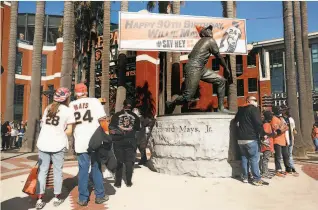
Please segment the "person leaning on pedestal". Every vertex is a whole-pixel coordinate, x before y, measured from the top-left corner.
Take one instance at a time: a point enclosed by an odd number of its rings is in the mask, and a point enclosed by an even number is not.
[[[238,144],[240,149],[241,154],[242,172],[242,180],[244,183],[248,183],[248,174],[249,164],[251,166],[251,170],[253,177],[252,183],[257,186],[268,185],[268,183],[261,180],[261,177],[259,167],[259,161],[260,157],[259,146],[260,141],[259,137],[266,137],[266,134],[263,128],[263,124],[261,118],[261,114],[258,108],[257,99],[253,96],[249,96],[246,100],[246,104],[242,107],[240,107],[235,117],[235,123],[237,127],[238,140]]]

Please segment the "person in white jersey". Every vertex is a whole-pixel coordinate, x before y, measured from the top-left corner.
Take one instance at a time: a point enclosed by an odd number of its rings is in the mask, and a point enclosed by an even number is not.
[[[95,204],[101,204],[107,201],[109,198],[105,193],[103,182],[103,177],[101,169],[101,164],[97,161],[98,157],[97,153],[93,152],[88,152],[89,144],[94,133],[100,127],[100,123],[104,120],[106,120],[106,114],[103,107],[100,102],[97,98],[89,98],[86,85],[82,83],[75,85],[75,95],[77,100],[71,102],[70,107],[73,111],[75,118],[76,124],[74,129],[75,151],[77,153],[77,157],[79,166],[78,183],[79,196],[78,203],[81,206],[87,206],[89,198],[88,184],[89,178],[89,169],[91,165],[91,170],[95,193],[96,198],[95,199]]]
[[[47,176],[51,160],[52,160],[53,164],[54,184],[54,191],[55,197],[53,201],[53,206],[59,206],[63,201],[60,197],[61,192],[62,188],[63,178],[62,171],[64,160],[64,153],[68,148],[68,136],[72,136],[72,127],[75,122],[74,114],[67,105],[68,105],[69,101],[70,91],[66,88],[60,87],[55,93],[53,99],[53,103],[48,106],[45,110],[42,117],[43,124],[38,138],[37,145],[39,152],[39,169],[37,181],[37,191],[38,199],[36,203],[36,209],[41,209],[46,205],[42,198],[45,192]]]
[[[222,51],[229,53],[234,53],[237,46],[237,43],[240,38],[241,38],[242,34],[242,33],[239,27],[239,23],[235,21],[233,21],[232,24],[232,26],[227,29],[224,34],[220,43],[220,48],[222,48]],[[223,42],[226,40],[228,42]]]

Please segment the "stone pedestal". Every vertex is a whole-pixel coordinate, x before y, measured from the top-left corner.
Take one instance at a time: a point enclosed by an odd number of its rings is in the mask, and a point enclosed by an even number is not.
[[[232,132],[230,132],[231,127],[231,122],[235,115],[230,115],[218,113],[201,113],[199,114],[193,114],[158,117],[157,124],[154,128],[152,133],[154,140],[153,139],[152,163],[156,172],[178,175],[185,175],[199,177],[232,177],[240,174],[239,160],[237,162],[237,146]]]

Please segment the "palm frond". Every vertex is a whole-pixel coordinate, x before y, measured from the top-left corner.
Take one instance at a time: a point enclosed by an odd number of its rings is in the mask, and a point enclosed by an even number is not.
[[[156,6],[156,1],[148,1],[147,6],[147,10],[150,12],[152,12]]]

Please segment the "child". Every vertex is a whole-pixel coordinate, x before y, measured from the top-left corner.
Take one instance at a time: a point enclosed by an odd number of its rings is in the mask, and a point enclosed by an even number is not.
[[[312,136],[313,142],[315,146],[315,151],[317,154],[318,150],[318,122],[315,122],[314,126],[313,124],[312,132]]]
[[[264,122],[263,126],[264,130],[268,135],[261,141],[261,152],[263,153],[261,163],[262,174],[263,178],[271,178],[269,174],[268,168],[268,164],[271,153],[274,152],[273,137],[272,139],[273,134],[270,122],[272,121],[273,116],[271,112],[270,111],[266,111],[263,113],[264,117]]]

